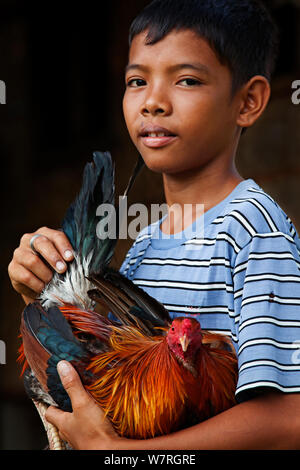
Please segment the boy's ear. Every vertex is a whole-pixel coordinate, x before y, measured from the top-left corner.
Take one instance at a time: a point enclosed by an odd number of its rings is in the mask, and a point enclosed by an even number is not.
[[[263,113],[269,101],[271,93],[270,85],[268,80],[262,76],[253,76],[243,87],[240,92],[240,105],[239,114],[237,118],[237,123],[240,127],[245,128],[252,126],[255,122]]]

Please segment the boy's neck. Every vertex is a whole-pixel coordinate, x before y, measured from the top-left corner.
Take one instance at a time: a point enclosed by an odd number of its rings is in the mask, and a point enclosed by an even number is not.
[[[172,212],[172,217],[167,217],[161,225],[161,230],[167,234],[171,234],[179,232],[183,230],[205,212],[215,206],[227,197],[243,179],[239,174],[234,165],[225,172],[213,171],[191,171],[182,175],[163,174],[163,180],[166,202],[169,208],[173,206],[181,208],[178,212],[178,218],[176,215],[176,210]],[[184,205],[193,205],[192,216],[187,217],[188,222],[182,221],[182,214],[184,210]],[[197,211],[196,204],[204,206],[200,213]]]

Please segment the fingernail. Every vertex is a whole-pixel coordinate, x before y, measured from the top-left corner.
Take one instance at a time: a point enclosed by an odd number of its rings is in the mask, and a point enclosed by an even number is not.
[[[63,262],[59,261],[56,263],[56,267],[57,271],[63,271],[65,268],[65,264]]]
[[[64,253],[65,258],[67,259],[71,259],[73,256],[73,254],[71,250],[66,250]]]
[[[65,377],[66,376],[69,374],[71,369],[70,368],[68,363],[63,361],[59,362],[57,367],[58,369],[59,374]]]

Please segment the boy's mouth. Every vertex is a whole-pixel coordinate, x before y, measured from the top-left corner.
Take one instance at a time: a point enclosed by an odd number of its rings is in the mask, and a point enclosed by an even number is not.
[[[155,148],[164,146],[175,140],[177,136],[169,130],[165,128],[153,125],[149,125],[142,128],[139,135],[144,145],[151,148]]]

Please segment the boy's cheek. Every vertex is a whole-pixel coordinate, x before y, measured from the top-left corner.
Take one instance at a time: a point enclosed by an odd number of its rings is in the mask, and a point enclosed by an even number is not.
[[[133,127],[133,115],[132,111],[131,114],[128,109],[128,105],[127,101],[123,100],[123,113],[126,126],[130,136],[132,140],[135,140],[135,135]]]

